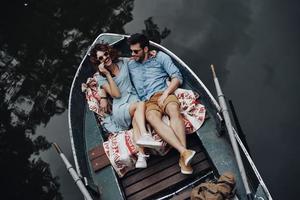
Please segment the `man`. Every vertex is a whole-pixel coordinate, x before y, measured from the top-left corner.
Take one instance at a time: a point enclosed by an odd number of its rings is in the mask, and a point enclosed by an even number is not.
[[[133,59],[129,63],[129,70],[131,77],[133,83],[141,100],[146,101],[146,110],[145,114],[147,120],[157,133],[169,144],[179,151],[180,155],[179,163],[182,174],[192,174],[193,172],[190,163],[196,151],[186,149],[186,139],[184,123],[180,113],[179,102],[175,95],[173,93],[182,83],[182,76],[179,70],[173,63],[169,56],[162,52],[158,52],[155,57],[149,57],[149,41],[145,35],[141,34],[132,34],[128,40],[132,54]],[[170,119],[170,126],[166,125],[162,120],[162,114],[167,114]],[[171,77],[171,81],[169,87],[166,82]]]

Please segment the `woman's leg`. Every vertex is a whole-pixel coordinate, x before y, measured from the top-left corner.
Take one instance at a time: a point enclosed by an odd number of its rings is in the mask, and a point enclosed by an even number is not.
[[[145,102],[134,102],[136,103],[132,103],[129,108],[130,115],[133,121],[134,118],[141,134],[143,134],[147,133],[147,131],[145,125]]]
[[[137,102],[132,104],[131,104],[129,110],[130,108],[130,114],[135,122],[140,132],[140,136],[138,140],[135,142],[140,146],[142,146],[152,148],[160,147],[161,145],[161,143],[157,141],[155,141],[151,134],[148,134],[145,125],[145,103],[143,102]]]
[[[134,117],[132,121],[133,131],[133,137],[136,144],[136,140],[137,142],[141,136],[141,134],[137,125],[135,118]],[[143,154],[144,154],[144,149],[143,147],[139,147],[138,145],[138,151]]]
[[[147,163],[146,158],[150,156],[146,155],[145,156],[144,148],[140,146],[137,146],[138,151],[137,158],[138,156],[135,166],[137,168],[145,168],[147,167]],[[141,136],[139,129],[137,125],[137,123],[135,119],[135,116],[132,121],[133,131],[134,132],[133,137],[135,141],[136,142]]]

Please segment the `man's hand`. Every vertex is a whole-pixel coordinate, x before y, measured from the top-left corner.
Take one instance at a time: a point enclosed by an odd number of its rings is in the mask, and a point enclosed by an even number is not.
[[[163,107],[163,104],[166,99],[169,95],[166,91],[164,92],[163,93],[158,99],[158,105],[161,107]]]

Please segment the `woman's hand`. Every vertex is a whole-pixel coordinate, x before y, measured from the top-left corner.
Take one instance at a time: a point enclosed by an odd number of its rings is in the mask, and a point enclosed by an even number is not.
[[[111,73],[105,68],[103,63],[99,64],[98,67],[99,71],[105,75],[109,75]]]

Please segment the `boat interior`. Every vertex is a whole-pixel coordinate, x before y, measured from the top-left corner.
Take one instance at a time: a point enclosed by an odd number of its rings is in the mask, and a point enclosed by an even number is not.
[[[87,171],[91,172],[94,185],[96,180],[98,186],[101,192],[101,196],[105,195],[109,191],[118,189],[119,190],[114,192],[120,193],[120,199],[124,198],[129,200],[150,199],[189,199],[192,188],[202,182],[209,180],[215,180],[218,175],[213,163],[204,148],[197,134],[195,133],[187,136],[187,142],[188,148],[195,150],[196,154],[191,164],[194,171],[192,175],[187,175],[181,174],[179,165],[178,164],[179,156],[178,152],[173,149],[165,156],[153,155],[149,157],[147,169],[135,169],[129,172],[124,177],[119,178],[110,165],[108,159],[102,156],[100,163],[100,168],[96,171],[93,170],[92,161],[87,161]],[[87,127],[86,136],[86,141],[87,149],[91,150],[97,147],[101,148],[104,138],[97,124],[97,119],[91,111],[87,111],[86,122]],[[206,126],[210,126],[210,122],[203,125],[203,130],[208,129]]]

